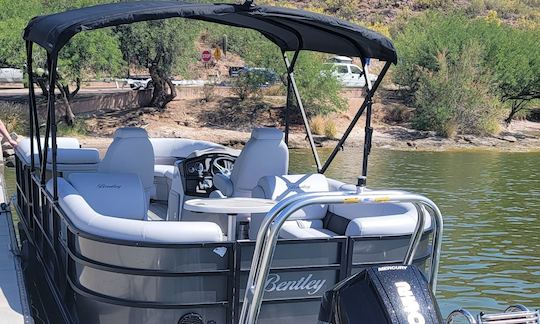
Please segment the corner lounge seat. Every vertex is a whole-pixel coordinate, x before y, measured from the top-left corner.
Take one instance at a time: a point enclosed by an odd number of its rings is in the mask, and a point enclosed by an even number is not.
[[[57,168],[59,172],[67,173],[76,171],[77,172],[93,172],[97,170],[100,162],[98,149],[89,148],[81,148],[78,140],[74,138],[57,138]],[[16,153],[25,164],[30,165],[31,161],[31,142],[29,138],[26,138],[20,141],[16,149]],[[34,161],[39,164],[39,156],[37,143],[34,139],[33,143],[34,147]],[[52,154],[49,148],[47,159],[47,169],[52,169]],[[40,143],[44,144],[44,138]]]
[[[220,229],[216,224],[208,222],[157,222],[144,220],[146,215],[146,207],[144,201],[145,194],[140,180],[135,174],[99,173],[75,173],[70,175],[69,179],[58,178],[59,205],[68,217],[79,230],[94,235],[106,238],[139,242],[174,243],[219,242],[223,240],[223,235]],[[53,185],[51,179],[47,184],[47,188],[51,193]]]
[[[285,223],[280,232],[280,238],[292,239],[323,238],[342,235],[351,236],[382,236],[405,235],[411,234],[416,226],[417,216],[416,208],[412,204],[404,203],[382,203],[378,204],[359,204],[317,205],[309,206],[295,212]],[[334,180],[328,179],[323,174],[312,174],[310,175],[291,175],[268,177],[261,178],[253,192],[253,197],[280,200],[294,194],[309,192],[321,192],[330,191],[330,187],[340,187],[349,191],[351,187]],[[253,215],[250,230],[250,238],[255,239],[264,215]],[[431,226],[431,219],[427,218],[424,230],[428,230]]]
[[[288,149],[284,141],[284,133],[275,128],[254,128],[251,134],[251,137],[236,160],[230,178],[220,174],[213,177],[214,184],[219,191],[216,195],[231,197],[252,197],[252,189],[256,186],[258,181],[263,177],[276,175],[287,174],[289,161]]]
[[[155,200],[163,201],[167,201],[170,190],[176,161],[184,159],[189,156],[192,152],[199,150],[211,148],[224,148],[224,146],[211,142],[179,138],[150,138],[150,142],[153,148],[154,154],[154,177],[155,193],[151,198]]]

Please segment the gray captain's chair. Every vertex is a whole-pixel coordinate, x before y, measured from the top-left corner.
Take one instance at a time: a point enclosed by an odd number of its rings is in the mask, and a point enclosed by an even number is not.
[[[99,172],[112,173],[132,173],[138,175],[143,185],[146,197],[146,202],[148,207],[150,197],[155,190],[154,185],[154,151],[146,130],[134,127],[118,128],[115,132],[113,141],[109,147],[104,158],[99,165]]]
[[[215,175],[213,178],[214,186],[220,191],[212,194],[213,197],[251,197],[253,188],[257,186],[259,179],[266,176],[274,176],[283,175],[288,173],[289,156],[288,149],[284,141],[284,133],[275,128],[255,128],[252,132],[251,137],[236,160],[232,171],[230,177],[220,174]]]

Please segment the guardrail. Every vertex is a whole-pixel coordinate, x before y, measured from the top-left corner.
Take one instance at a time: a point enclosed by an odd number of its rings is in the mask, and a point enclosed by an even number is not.
[[[439,208],[430,200],[423,196],[400,191],[364,191],[360,187],[358,192],[330,192],[308,193],[295,195],[285,199],[274,206],[265,217],[258,233],[256,245],[250,271],[248,278],[245,295],[239,320],[239,324],[255,324],[260,310],[264,292],[264,284],[268,275],[278,237],[278,233],[285,222],[294,212],[309,205],[324,204],[336,204],[359,203],[363,204],[386,203],[413,203],[417,209],[419,217],[403,262],[404,266],[411,264],[421,238],[428,208],[433,212],[432,217],[434,226],[433,239],[433,251],[430,268],[429,282],[432,290],[436,290],[437,277],[442,241],[443,220]]]

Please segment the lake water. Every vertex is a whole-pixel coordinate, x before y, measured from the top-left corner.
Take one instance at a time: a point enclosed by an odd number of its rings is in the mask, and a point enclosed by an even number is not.
[[[540,307],[540,188],[540,153],[458,152],[400,152],[375,149],[370,159],[368,185],[372,188],[389,188],[406,190],[422,194],[433,200],[440,208],[445,220],[443,247],[437,295],[444,316],[454,309],[464,307],[476,313],[480,311],[503,311],[508,304],[521,303],[532,308]],[[327,175],[334,178],[355,183],[360,170],[361,156],[357,149],[348,149],[339,153]],[[314,172],[314,165],[310,150],[292,150],[290,173]],[[6,169],[6,181],[13,191],[14,185],[14,169]],[[330,152],[323,150],[321,155],[326,156]]]
[[[511,303],[521,303],[532,308],[540,306],[540,153],[465,152],[401,152],[375,149],[369,162],[368,186],[372,188],[387,188],[402,189],[425,195],[438,205],[444,215],[444,236],[437,296],[444,315],[457,308],[463,307],[475,312],[484,311],[502,311]],[[356,183],[356,177],[360,173],[361,153],[356,149],[349,149],[339,153],[327,175],[334,178]],[[314,165],[311,151],[298,151],[291,153],[291,173],[312,172]],[[330,151],[321,151],[322,155],[327,156]]]

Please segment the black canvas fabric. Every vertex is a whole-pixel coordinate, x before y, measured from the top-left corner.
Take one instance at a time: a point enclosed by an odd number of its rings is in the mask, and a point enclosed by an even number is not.
[[[339,235],[345,235],[346,231],[347,228],[351,220],[328,211],[323,220],[323,227]]]
[[[256,30],[285,51],[310,50],[348,56],[357,56],[365,58],[372,58],[396,63],[397,59],[395,48],[389,39],[373,31],[336,18],[301,10],[268,6],[256,6],[225,4],[195,4],[176,1],[135,1],[100,5],[32,18],[25,29],[23,38],[41,46],[54,55],[76,34],[82,31],[115,26],[143,21],[179,17],[206,21]]]

